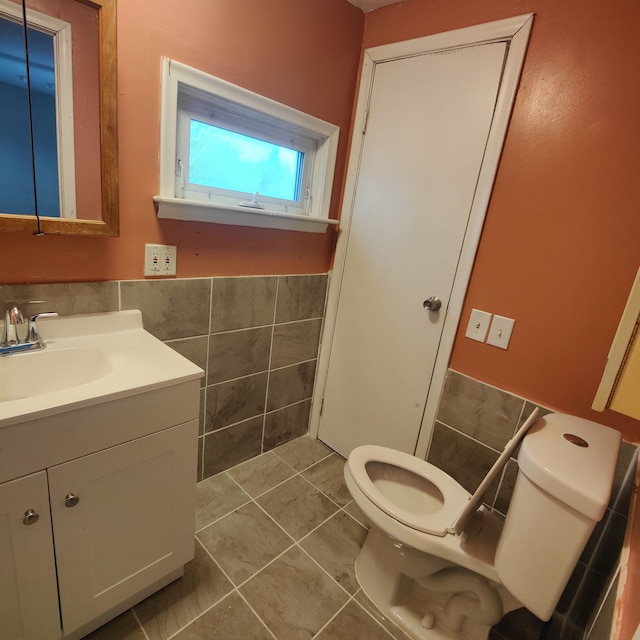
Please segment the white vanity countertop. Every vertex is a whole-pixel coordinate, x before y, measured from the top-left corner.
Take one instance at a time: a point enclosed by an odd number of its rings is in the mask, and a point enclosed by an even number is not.
[[[203,370],[154,337],[143,329],[141,313],[136,310],[42,319],[38,321],[39,332],[47,344],[46,349],[0,356],[0,427],[16,424],[65,412],[201,378],[204,374]]]

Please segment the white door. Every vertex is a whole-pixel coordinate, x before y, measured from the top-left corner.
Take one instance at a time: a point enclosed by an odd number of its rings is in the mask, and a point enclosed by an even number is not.
[[[344,456],[360,444],[379,444],[414,454],[461,254],[495,114],[508,48],[503,41],[397,58],[374,66],[371,88],[345,256],[339,292],[319,421],[319,438]],[[439,311],[428,311],[423,304],[432,296],[442,301]]]

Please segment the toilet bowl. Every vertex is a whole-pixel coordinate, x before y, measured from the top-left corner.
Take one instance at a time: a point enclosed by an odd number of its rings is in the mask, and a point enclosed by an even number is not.
[[[439,468],[413,456],[384,447],[366,445],[353,450],[345,466],[345,480],[352,497],[371,525],[369,532],[356,561],[356,576],[364,592],[380,610],[415,640],[487,640],[490,628],[509,611],[524,605],[542,620],[549,619],[596,523],[602,518],[608,504],[621,437],[617,431],[573,416],[552,413],[538,420],[533,414],[513,438],[473,495]],[[519,445],[518,475],[506,520],[482,506],[482,497]]]

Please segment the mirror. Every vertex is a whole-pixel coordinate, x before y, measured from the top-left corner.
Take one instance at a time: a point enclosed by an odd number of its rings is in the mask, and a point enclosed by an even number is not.
[[[14,109],[14,113],[5,113],[3,123],[14,122],[13,126],[0,125],[1,155],[5,155],[4,162],[9,168],[0,179],[3,183],[0,193],[9,195],[0,197],[0,231],[41,231],[47,234],[98,235],[119,235],[118,205],[116,50],[116,0],[26,0],[25,10],[18,0],[0,0],[0,109]],[[25,56],[24,40],[23,11],[27,14],[27,47]],[[30,61],[27,74],[25,57]],[[23,46],[16,49],[15,41]],[[32,116],[29,124],[29,105]]]

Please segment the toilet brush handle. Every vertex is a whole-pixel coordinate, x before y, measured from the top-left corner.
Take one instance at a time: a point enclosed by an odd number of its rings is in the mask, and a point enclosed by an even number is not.
[[[460,534],[466,529],[477,510],[481,505],[483,496],[499,472],[514,452],[524,437],[526,433],[536,420],[540,409],[536,407],[516,433],[507,443],[502,453],[484,478],[474,493],[470,498],[468,503],[453,527],[456,534]]]

